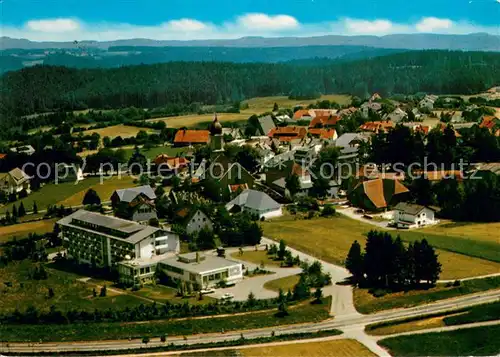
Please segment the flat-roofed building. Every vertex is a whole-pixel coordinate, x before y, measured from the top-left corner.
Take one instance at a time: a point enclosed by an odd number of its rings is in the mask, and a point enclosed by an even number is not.
[[[208,255],[204,255],[201,253],[188,253],[162,260],[158,265],[157,269],[161,269],[168,277],[175,281],[179,280],[192,283],[195,288],[200,288],[204,289],[216,286],[219,282],[224,281],[228,284],[233,284],[243,280],[243,271],[242,264],[231,260],[216,256]]]
[[[84,210],[80,210],[56,222],[61,226],[61,234],[68,251],[68,255],[80,263],[88,264],[105,268],[116,268],[117,263],[127,260],[140,259],[150,259],[156,256],[171,252],[177,253],[180,247],[179,238],[175,233],[159,228],[140,224],[135,222]]]

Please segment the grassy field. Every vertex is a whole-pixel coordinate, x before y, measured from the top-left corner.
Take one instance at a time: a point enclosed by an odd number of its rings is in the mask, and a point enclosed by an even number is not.
[[[334,101],[341,105],[346,105],[351,103],[351,97],[348,95],[323,95],[320,99],[308,100],[292,100],[285,96],[258,97],[243,101],[243,104],[248,104],[248,109],[242,110],[243,113],[254,114],[259,114],[272,111],[275,102],[277,103],[280,109],[291,109],[296,106],[303,106],[305,107],[318,101],[319,100],[327,100]]]
[[[95,133],[99,134],[101,138],[108,136],[108,137],[112,138],[120,136],[123,138],[130,137],[135,137],[141,130],[145,131],[150,134],[156,131],[146,128],[141,128],[133,126],[129,126],[121,124],[118,125],[116,125],[98,129],[88,130],[81,133],[84,135],[91,135]],[[75,133],[74,136],[76,136],[80,133]]]
[[[0,284],[1,288],[0,295],[0,313],[18,309],[23,312],[30,304],[41,310],[48,310],[52,304],[61,310],[78,309],[92,311],[96,309],[121,308],[137,306],[145,301],[129,295],[120,295],[109,290],[106,297],[92,297],[92,286],[77,280],[81,276],[47,267],[48,280],[34,280],[30,278],[30,273],[37,265],[27,260],[19,262],[14,262],[0,269]],[[53,298],[48,298],[48,287],[53,289],[55,294]],[[12,283],[12,287],[7,287],[6,282]]]
[[[204,318],[161,321],[137,322],[97,323],[57,325],[44,325],[44,329],[37,325],[0,325],[0,335],[4,341],[64,341],[87,340],[124,339],[131,337],[140,339],[144,336],[155,337],[165,334],[178,336],[212,332],[216,333],[222,331],[254,329],[272,326],[278,326],[310,322],[318,322],[329,318],[330,299],[325,297],[323,305],[314,305],[307,302],[298,306],[289,309],[289,316],[279,318],[275,316],[275,311],[259,312],[243,315],[224,317],[211,316]]]
[[[500,239],[499,238],[500,222],[487,223],[459,222],[443,222],[443,223],[418,230],[418,232],[435,234],[448,237],[457,238],[457,237],[469,240],[499,243]]]
[[[478,279],[465,281],[458,287],[447,287],[443,284],[439,284],[435,287],[427,290],[414,290],[407,292],[390,293],[380,297],[376,297],[369,293],[367,289],[354,288],[354,303],[357,310],[361,313],[367,314],[389,309],[400,308],[405,308],[450,298],[467,294],[477,293],[488,290],[500,288],[500,277],[494,277],[492,278]]]
[[[335,357],[363,357],[376,356],[362,344],[354,340],[348,339],[344,339],[340,340],[323,341],[304,343],[287,344],[275,346],[258,347],[238,350],[239,354],[248,357],[287,357],[291,356],[298,357],[322,357],[326,356]]]
[[[295,285],[299,282],[300,276],[298,275],[292,275],[290,276],[270,281],[265,283],[264,286],[266,289],[278,292],[281,288],[285,294],[289,289],[292,290]]]
[[[31,233],[43,234],[44,233],[52,232],[56,221],[56,219],[52,219],[46,220],[32,222],[0,227],[0,244],[7,242],[14,238],[25,238]]]
[[[174,156],[179,155],[184,152],[188,150],[188,148],[184,147],[159,146],[158,147],[154,147],[148,150],[144,149],[140,150],[143,155],[148,159],[153,160],[160,154],[166,154],[170,156]],[[126,148],[124,150],[126,154],[127,160],[131,157],[134,151],[134,148]]]
[[[431,333],[397,337],[381,340],[378,344],[388,349],[390,354],[394,356],[492,356],[500,354],[500,340],[498,337],[500,334],[500,325],[495,326],[481,327],[438,333]]]
[[[89,189],[94,189],[97,193],[103,202],[109,201],[112,194],[115,190],[120,189],[128,188],[138,186],[133,182],[133,178],[129,176],[125,176],[119,179],[116,175],[111,178],[105,179],[102,184],[98,181],[93,185],[82,190],[76,193],[57,203],[58,205],[71,206],[77,206],[82,204],[84,196]]]
[[[258,250],[260,251],[243,251],[243,255],[240,255],[238,251],[231,254],[231,257],[241,260],[249,262],[260,266],[263,262],[264,266],[280,266],[281,261],[275,260],[269,254],[268,256],[266,251]]]
[[[164,121],[169,128],[194,127],[202,126],[205,122],[208,126],[212,122],[214,118],[214,114],[204,114],[200,115],[196,114],[190,114],[192,115],[174,116],[170,117],[158,118],[147,120],[153,122]],[[225,123],[243,121],[247,120],[251,114],[245,113],[218,113],[217,117],[220,122]]]
[[[161,303],[169,301],[171,303],[181,303],[188,302],[193,305],[198,304],[207,304],[215,301],[215,299],[209,296],[205,295],[203,296],[203,300],[199,300],[196,294],[189,298],[184,298],[177,296],[177,290],[173,288],[162,285],[146,285],[139,290],[131,293],[131,294],[147,298],[152,299]]]
[[[39,211],[46,209],[48,205],[61,204],[67,205],[70,203],[73,205],[81,205],[84,194],[90,188],[95,189],[99,194],[102,201],[107,201],[113,190],[126,187],[131,187],[135,186],[130,177],[124,177],[118,178],[117,176],[107,179],[105,177],[102,186],[98,177],[93,177],[87,178],[76,184],[73,182],[66,182],[57,184],[47,184],[38,190],[32,193],[27,197],[10,204],[0,207],[0,214],[5,213],[6,210],[12,211],[12,206],[15,204],[18,208],[21,201],[27,211],[31,211],[34,202],[36,202]]]
[[[500,319],[500,301],[487,304],[479,305],[453,312],[452,311],[441,314],[436,314],[424,316],[419,316],[399,321],[391,321],[383,323],[378,323],[367,326],[365,330],[371,335],[388,335],[398,333],[421,330],[431,328],[457,325],[477,322],[490,321]]]
[[[343,264],[344,260],[353,241],[358,240],[363,247],[367,232],[376,227],[342,216],[331,218],[317,218],[312,221],[296,219],[292,216],[285,216],[280,218],[261,223],[264,230],[264,236],[277,240],[284,239],[286,243],[295,248],[301,250],[321,259],[337,264]],[[486,241],[467,239],[459,237],[455,239],[449,237],[427,234],[420,232],[390,232],[394,234],[400,234],[404,240],[409,241],[425,238],[438,249],[443,271],[440,279],[457,279],[474,276],[498,273],[500,269],[499,263],[466,255],[474,254],[491,257],[491,252],[496,252],[500,244]],[[461,254],[457,254],[453,251],[460,250]],[[451,251],[441,250],[448,247]]]

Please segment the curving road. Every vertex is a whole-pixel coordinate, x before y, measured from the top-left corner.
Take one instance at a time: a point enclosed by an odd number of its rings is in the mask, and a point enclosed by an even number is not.
[[[368,315],[362,315],[354,309],[352,287],[343,285],[338,285],[334,283],[344,281],[349,275],[347,269],[322,261],[324,271],[331,273],[333,285],[323,288],[324,296],[332,295],[331,314],[336,317],[319,323],[310,323],[266,328],[255,330],[234,331],[223,334],[204,334],[181,337],[169,337],[167,343],[177,345],[189,345],[202,344],[240,339],[242,335],[246,338],[251,339],[261,337],[269,337],[273,332],[277,335],[310,332],[316,332],[321,330],[338,329],[344,331],[342,338],[353,338],[364,344],[373,352],[380,356],[387,356],[387,352],[377,345],[377,339],[364,333],[364,327],[369,324],[418,316],[459,309],[475,305],[493,302],[500,300],[500,289],[440,301],[410,308],[390,310]],[[30,343],[0,343],[0,352],[6,353],[11,352],[20,353],[87,351],[116,351],[128,349],[142,349],[146,352],[148,347],[156,347],[166,345],[157,338],[153,338],[146,347],[140,339],[129,340],[86,341],[64,342]],[[288,247],[294,255],[299,255],[301,260],[313,261],[318,259],[311,256]],[[263,237],[262,244],[276,243]],[[287,274],[296,273],[293,268]],[[280,277],[273,273],[272,279]]]

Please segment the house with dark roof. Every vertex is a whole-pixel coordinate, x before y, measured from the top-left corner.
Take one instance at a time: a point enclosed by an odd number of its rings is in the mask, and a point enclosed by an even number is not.
[[[138,222],[147,222],[151,219],[157,218],[156,208],[154,202],[156,196],[150,185],[117,190],[113,193],[110,199],[116,215],[122,218],[132,220]]]
[[[358,156],[358,151],[361,144],[369,141],[369,135],[361,133],[346,133],[343,134],[335,140],[335,146],[340,148],[340,153],[339,160],[343,160],[346,161],[351,160],[355,160]]]
[[[180,225],[184,227],[186,233],[190,235],[199,233],[201,230],[205,229],[213,231],[213,223],[209,217],[202,210],[198,209],[192,209],[188,207],[184,207],[176,212],[176,217]]]
[[[293,159],[278,162],[273,166],[268,165],[265,169],[266,185],[284,196],[291,196],[286,187],[286,179],[292,175],[296,175],[298,178],[300,187],[299,192],[295,193],[298,195],[307,195],[313,186],[311,175],[307,169]]]
[[[435,219],[435,210],[429,207],[416,204],[409,203],[403,202],[399,202],[394,208],[394,214],[393,218],[394,224],[397,228],[409,229],[410,228],[417,228],[438,223],[439,221]]]
[[[174,146],[181,146],[202,145],[207,145],[210,141],[210,130],[194,130],[182,129],[177,131],[174,140]]]
[[[16,194],[20,192],[26,190],[29,194],[30,188],[30,179],[28,175],[22,170],[18,168],[15,168],[10,171],[6,173],[0,173],[0,190],[6,193],[7,195],[12,194]]]
[[[223,154],[220,154],[210,161],[209,165],[205,165],[199,170],[203,170],[200,176],[205,194],[218,201],[227,201],[232,197],[234,185],[241,185],[246,184],[248,188],[253,188],[254,182],[254,178],[240,163],[231,161],[228,157]]]
[[[259,124],[258,131],[257,135],[267,136],[271,130],[276,128],[276,126],[271,116],[267,115],[268,116],[260,117],[257,119]]]
[[[397,180],[389,179],[380,179],[369,180],[360,182],[349,192],[348,197],[350,201],[354,206],[362,208],[368,211],[375,212],[384,210],[391,206],[392,206],[405,199],[409,191],[402,183]]]
[[[226,209],[231,212],[240,211],[245,211],[254,215],[258,215],[260,219],[266,219],[282,216],[282,209],[280,204],[272,199],[270,196],[263,192],[249,189],[244,191],[234,199],[227,204],[226,205]]]

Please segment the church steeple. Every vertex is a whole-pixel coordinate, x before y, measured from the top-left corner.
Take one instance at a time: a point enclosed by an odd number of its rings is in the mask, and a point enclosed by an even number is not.
[[[217,114],[218,113],[214,113],[214,119],[209,128],[210,134],[210,146],[212,150],[212,152],[220,152],[224,150],[224,142],[222,134],[222,126],[218,119]]]

